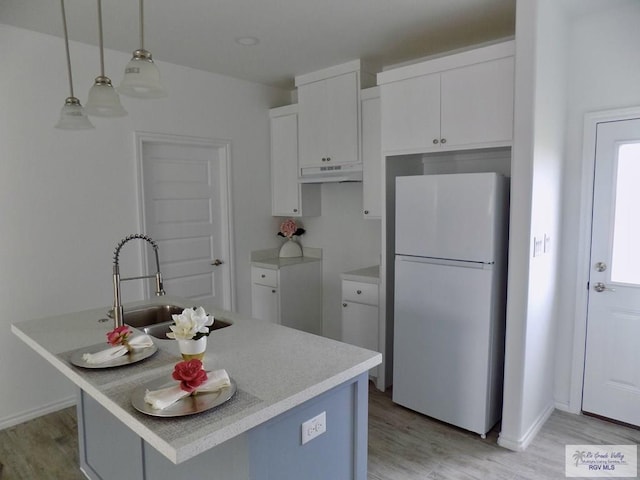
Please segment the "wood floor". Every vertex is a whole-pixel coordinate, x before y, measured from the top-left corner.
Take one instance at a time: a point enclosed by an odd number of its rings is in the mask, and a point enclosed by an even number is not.
[[[496,445],[498,428],[490,432],[484,440],[477,435],[455,428],[398,406],[392,403],[390,392],[381,393],[371,387],[369,421],[369,480],[547,480],[564,479],[565,444],[640,444],[640,430],[619,426],[599,419],[574,415],[556,411],[527,450],[521,453],[514,453]],[[75,408],[70,408],[0,431],[0,480],[80,480],[85,478],[78,469],[77,430]]]

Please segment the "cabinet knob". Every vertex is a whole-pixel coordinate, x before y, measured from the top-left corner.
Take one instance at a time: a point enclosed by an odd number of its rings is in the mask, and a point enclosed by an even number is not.
[[[266,275],[265,274],[261,274],[261,278],[266,278]]]
[[[274,289],[272,289],[272,293],[276,293],[276,290]]]
[[[296,209],[295,207],[293,210],[294,213],[297,213],[298,211],[297,207]]]
[[[327,162],[331,161],[331,157],[327,157]]]
[[[437,139],[433,139],[433,144],[438,144],[439,142],[439,140]]]
[[[447,139],[446,141],[446,138],[443,138],[439,141],[443,144],[446,143]]]
[[[364,214],[367,215],[369,214],[369,210],[364,210]]]
[[[324,162],[328,161],[327,160],[327,159],[323,157],[321,161]]]
[[[357,290],[356,292],[358,295],[362,294],[362,291],[361,290]]]
[[[349,305],[346,303],[341,304],[344,306],[342,307],[346,307]]]

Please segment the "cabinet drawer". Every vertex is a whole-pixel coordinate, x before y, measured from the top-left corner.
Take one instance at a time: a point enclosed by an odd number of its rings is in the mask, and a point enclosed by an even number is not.
[[[342,285],[342,297],[343,301],[348,301],[378,306],[378,284],[372,284],[343,280]]]
[[[251,271],[252,279],[252,283],[274,287],[277,287],[277,270],[256,267],[252,267]]]

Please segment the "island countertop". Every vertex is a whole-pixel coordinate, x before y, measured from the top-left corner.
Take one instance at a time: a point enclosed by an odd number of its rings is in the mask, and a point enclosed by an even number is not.
[[[142,438],[175,464],[181,463],[285,412],[363,373],[381,363],[381,354],[319,336],[204,306],[208,313],[232,322],[231,326],[210,333],[204,364],[208,370],[224,368],[237,385],[238,391],[231,400],[217,408],[192,416],[170,419],[148,416],[135,410],[131,404],[131,393],[137,387],[160,377],[169,377],[175,364],[181,360],[176,341],[153,339],[159,351],[144,361],[124,367],[103,369],[85,369],[74,366],[69,361],[74,351],[92,345],[102,345],[107,348],[106,333],[113,328],[112,320],[104,321],[108,307],[16,323],[12,325],[12,331],[81,389],[93,398]],[[169,297],[161,297],[145,303],[169,303],[190,307],[192,302]]]

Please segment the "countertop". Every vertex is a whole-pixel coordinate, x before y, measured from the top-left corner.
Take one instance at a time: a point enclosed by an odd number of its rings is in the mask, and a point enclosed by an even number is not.
[[[279,257],[278,255],[279,249],[270,249],[255,251],[251,252],[251,265],[257,267],[277,270],[284,267],[303,263],[318,262],[322,262],[322,250],[317,248],[303,247],[303,256],[297,257]]]
[[[374,266],[368,267],[342,273],[341,276],[342,280],[347,280],[375,284],[380,284],[379,271],[379,265]]]
[[[133,388],[171,373],[174,366],[181,358],[175,340],[154,340],[159,349],[153,356],[141,362],[125,367],[106,369],[85,369],[73,366],[69,361],[73,350],[97,344],[106,348],[106,332],[113,328],[112,322],[103,322],[108,307],[12,324],[12,332],[31,347],[73,382],[174,463],[181,463],[329,390],[381,363],[382,354],[267,322],[256,321],[231,312],[219,310],[203,305],[209,314],[234,322],[231,326],[210,333],[204,364],[207,369],[225,368],[239,389],[231,400],[218,408],[197,415],[175,419],[160,419],[140,413],[132,407],[130,399]],[[193,302],[169,297],[161,297],[145,303],[169,303],[191,307]]]

